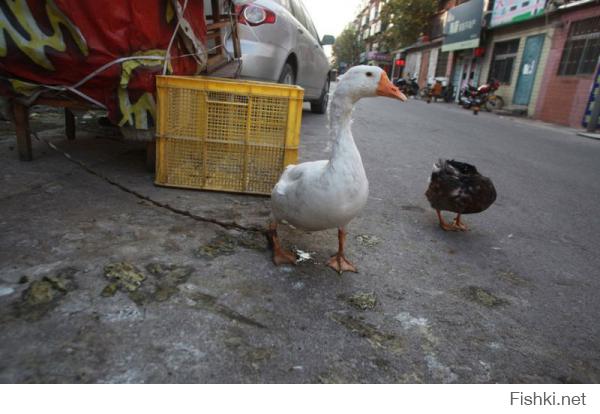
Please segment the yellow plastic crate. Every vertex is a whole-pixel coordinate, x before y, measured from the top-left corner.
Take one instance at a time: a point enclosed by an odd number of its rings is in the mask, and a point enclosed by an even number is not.
[[[157,76],[157,138],[156,185],[259,194],[270,194],[285,166],[297,162],[304,89],[294,86],[204,77],[172,76]]]

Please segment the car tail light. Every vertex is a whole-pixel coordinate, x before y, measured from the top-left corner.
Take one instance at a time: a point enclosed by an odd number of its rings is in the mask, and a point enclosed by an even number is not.
[[[236,5],[236,13],[238,17],[238,22],[242,24],[246,24],[252,26],[256,26],[264,24],[272,24],[276,22],[276,17],[275,13],[270,10],[263,7],[250,4],[244,5]]]

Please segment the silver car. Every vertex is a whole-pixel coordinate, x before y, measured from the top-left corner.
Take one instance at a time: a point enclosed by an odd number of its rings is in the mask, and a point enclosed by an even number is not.
[[[242,55],[241,77],[249,79],[299,85],[305,89],[304,99],[311,103],[311,111],[322,114],[326,112],[328,98],[330,75],[330,66],[323,49],[324,45],[334,44],[333,36],[325,36],[320,40],[316,29],[305,7],[300,0],[235,0]]]

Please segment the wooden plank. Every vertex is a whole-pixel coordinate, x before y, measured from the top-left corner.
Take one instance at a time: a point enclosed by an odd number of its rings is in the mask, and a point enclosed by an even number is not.
[[[221,22],[210,24],[209,23],[206,27],[207,31],[218,30],[222,28],[230,26],[232,24],[228,21],[219,21]]]
[[[221,37],[221,35],[220,31],[216,31],[218,32],[208,33],[206,34],[206,38],[209,39],[215,39],[215,42],[218,43],[219,46],[221,46],[220,41]],[[218,40],[219,42],[217,42]]]
[[[214,17],[213,21],[217,23],[220,19],[221,15],[220,4],[220,0],[211,0],[212,10],[212,12]]]
[[[41,98],[36,99],[33,105],[45,105],[55,107],[61,107],[65,108],[86,110],[89,109],[101,109],[92,105],[73,100],[58,98],[39,97]]]
[[[236,59],[240,59],[242,55],[241,51],[241,47],[238,29],[238,24],[237,19],[233,21],[232,33],[232,37],[234,52],[234,56]]]
[[[220,17],[222,13],[221,9],[220,8],[220,4],[221,0],[211,0],[212,8],[212,12],[214,16],[213,24],[217,24],[221,21]],[[209,33],[209,37],[214,39],[215,43],[215,46],[218,47],[222,45],[223,44],[221,34],[221,29],[219,28],[217,32],[219,36],[215,37]],[[221,49],[220,53],[224,53],[223,49],[222,51]]]
[[[221,55],[214,55],[216,56],[209,57],[207,65],[207,73],[211,73],[225,65],[227,63],[227,59],[225,56]]]
[[[29,114],[28,107],[13,100],[13,110],[16,133],[16,142],[20,160],[25,161],[31,161],[33,158],[31,140],[28,118]]]
[[[225,20],[229,20],[230,16],[227,14],[220,14],[216,16],[216,19],[213,18],[213,15],[206,15],[205,18],[208,21],[216,21]],[[234,14],[234,18],[236,17]]]
[[[74,140],[76,136],[76,126],[75,117],[73,113],[69,108],[65,108],[64,110],[65,116],[65,129],[66,135],[68,140]]]
[[[225,56],[218,54],[220,55],[215,55],[208,58],[208,65],[211,66],[215,66],[220,65],[227,62],[227,58]]]

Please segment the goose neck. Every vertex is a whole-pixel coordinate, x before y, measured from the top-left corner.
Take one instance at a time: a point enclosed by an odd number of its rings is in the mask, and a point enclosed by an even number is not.
[[[336,142],[350,131],[351,119],[354,103],[351,98],[340,93],[336,90],[330,104],[329,113],[330,132],[334,141]]]
[[[334,94],[331,104],[329,113],[330,119],[330,131],[333,142],[331,156],[330,160],[333,166],[341,163],[362,164],[360,155],[353,138],[351,130],[351,118],[354,105],[352,98],[344,94]]]

